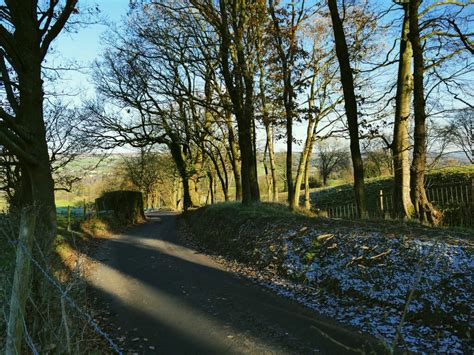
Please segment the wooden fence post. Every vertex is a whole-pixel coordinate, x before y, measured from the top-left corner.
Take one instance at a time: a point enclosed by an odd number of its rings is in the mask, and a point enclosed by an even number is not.
[[[71,231],[71,208],[68,204],[67,211],[67,231]]]
[[[470,213],[470,220],[468,221],[466,221],[468,225],[473,226],[474,226],[474,216],[473,218],[474,212],[474,178],[471,178],[471,194]]]
[[[8,320],[6,346],[5,351],[6,355],[14,355],[22,353],[21,345],[22,345],[26,303],[30,289],[31,263],[30,257],[32,249],[36,218],[33,208],[23,208],[21,216],[19,238],[16,254],[16,260],[14,276],[10,301],[10,311]]]
[[[471,178],[471,208],[474,209],[474,178]]]
[[[384,201],[383,190],[381,189],[379,193],[379,198],[380,206],[381,216],[384,217]]]

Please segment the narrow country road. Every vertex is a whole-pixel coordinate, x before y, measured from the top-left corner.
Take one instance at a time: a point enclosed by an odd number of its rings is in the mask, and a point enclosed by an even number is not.
[[[110,320],[118,334],[125,334],[127,347],[140,354],[187,354],[276,353],[280,354],[345,353],[349,351],[317,333],[315,326],[344,344],[359,347],[369,339],[316,314],[292,301],[277,296],[259,286],[228,272],[210,258],[187,247],[178,239],[176,228],[177,214],[161,213],[150,217],[150,222],[130,229],[126,233],[107,240],[94,257],[98,261],[90,276],[90,286],[102,305],[111,311]]]

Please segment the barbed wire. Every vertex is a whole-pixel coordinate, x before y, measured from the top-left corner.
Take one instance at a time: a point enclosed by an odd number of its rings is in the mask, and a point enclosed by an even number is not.
[[[122,355],[123,353],[119,346],[117,345],[109,334],[101,328],[91,315],[83,310],[62,288],[62,287],[40,264],[32,255],[24,245],[24,244],[19,241],[15,242],[11,240],[8,241],[14,246],[20,246],[29,258],[37,268],[44,276],[48,282],[58,290],[62,298],[66,300],[68,304],[80,314],[92,327],[95,331],[97,333],[105,339],[113,350],[118,354]],[[27,342],[30,347],[35,355],[38,354],[30,337],[26,331],[27,338]],[[26,323],[25,326],[26,329]]]

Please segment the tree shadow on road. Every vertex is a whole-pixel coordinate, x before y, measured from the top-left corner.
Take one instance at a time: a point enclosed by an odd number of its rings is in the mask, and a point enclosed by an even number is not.
[[[175,216],[163,215],[159,224],[153,222],[130,229],[126,234],[106,241],[99,252],[90,253],[89,257],[95,259],[97,263],[88,283],[91,290],[98,300],[97,309],[108,307],[111,313],[107,320],[114,324],[109,328],[121,330],[115,335],[120,336],[127,330],[127,346],[139,351],[167,353],[212,353],[257,352],[308,353],[317,352],[342,353],[347,351],[317,332],[314,327],[318,328],[340,342],[356,349],[368,348],[368,343],[375,344],[373,340],[316,313],[292,301],[277,296],[262,288],[223,269],[206,256],[184,246],[176,237]]]

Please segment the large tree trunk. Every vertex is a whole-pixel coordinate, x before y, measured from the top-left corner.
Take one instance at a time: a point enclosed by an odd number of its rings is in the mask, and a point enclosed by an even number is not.
[[[253,149],[254,146],[251,122],[246,118],[241,118],[237,120],[240,122],[238,131],[239,139],[239,144],[241,156],[241,165],[242,187],[242,202],[245,204],[250,204],[254,202],[258,202],[260,199],[258,185],[256,166],[256,155]]]
[[[420,32],[418,22],[418,10],[421,0],[412,0],[409,4],[409,36],[413,49],[413,60],[414,68],[413,72],[414,86],[414,119],[415,117],[413,158],[411,168],[411,195],[417,217],[423,222],[428,222],[432,224],[438,224],[440,217],[440,213],[432,206],[427,197],[424,184],[426,165],[426,133],[427,135],[425,104],[424,89],[424,69],[423,50],[420,37]]]
[[[23,59],[22,65],[16,69],[18,76],[20,105],[16,114],[17,123],[19,127],[24,127],[26,139],[23,149],[34,156],[34,161],[23,160],[22,156],[18,156],[24,176],[22,206],[35,206],[37,211],[36,226],[37,234],[33,256],[47,270],[49,269],[53,246],[56,235],[56,213],[54,193],[54,182],[52,176],[46,137],[46,131],[43,113],[43,81],[41,77],[41,65],[43,56],[39,41],[40,36],[36,20],[36,6],[26,5],[16,13],[18,23],[15,29],[14,38]],[[45,337],[45,329],[43,321],[50,297],[49,285],[38,269],[33,269],[32,299],[34,299],[36,312],[26,319],[34,321],[32,332],[39,338]]]
[[[31,59],[30,65],[25,65],[18,74],[20,89],[20,100],[21,104],[17,116],[19,125],[26,127],[29,137],[25,148],[26,152],[34,152],[35,158],[35,163],[22,161],[21,157],[22,170],[25,175],[23,181],[28,181],[23,187],[24,206],[37,206],[37,213],[36,228],[38,232],[35,242],[39,248],[35,248],[33,254],[38,262],[42,263],[44,267],[48,270],[53,249],[53,245],[56,234],[56,212],[54,194],[54,182],[52,177],[46,137],[45,124],[43,114],[43,92],[41,74],[41,55],[36,38],[32,39],[35,35],[24,33],[18,34],[17,40],[23,42],[22,55]],[[33,272],[32,297],[35,301],[37,312],[29,319],[33,320],[33,332],[36,336],[43,337],[45,328],[42,320],[44,316],[41,312],[46,312],[50,296],[49,287],[42,274],[35,268]]]
[[[409,31],[409,9],[408,4],[404,4],[404,17],[400,47],[396,100],[396,109],[394,123],[394,129],[392,147],[393,158],[394,180],[393,198],[394,204],[393,218],[403,218],[411,216],[413,208],[410,195],[410,182],[409,149],[408,123],[411,107],[411,96],[413,88],[412,73],[412,47],[408,37]]]
[[[22,188],[30,191],[24,191],[23,198],[24,206],[35,204],[39,210],[37,222],[38,228],[42,231],[40,240],[38,242],[46,258],[48,258],[52,248],[52,244],[56,235],[56,213],[54,195],[54,182],[52,177],[43,114],[43,94],[41,74],[41,62],[39,48],[28,46],[25,42],[24,55],[37,59],[29,66],[25,66],[24,71],[19,73],[20,93],[20,99],[21,105],[17,115],[18,123],[28,129],[28,132],[32,139],[28,140],[26,150],[29,152],[34,152],[36,159],[36,163],[24,162],[20,157],[23,173],[26,173],[26,179],[30,182]]]
[[[249,134],[250,142],[250,156],[248,164],[249,168],[249,179],[251,195],[250,198],[250,202],[260,202],[260,192],[258,180],[257,167],[256,133],[254,110],[255,110],[254,103],[253,77],[253,73],[246,72],[244,78],[245,84],[245,107],[245,121],[247,121],[250,126],[250,136]]]
[[[360,150],[358,124],[357,102],[355,95],[353,74],[350,65],[350,59],[342,22],[339,15],[336,0],[328,0],[328,3],[332,21],[336,48],[336,53],[340,68],[341,81],[344,95],[345,108],[348,124],[350,139],[350,145],[354,176],[354,188],[358,217],[361,218],[367,218],[367,213],[365,197],[364,175],[363,162]]]

